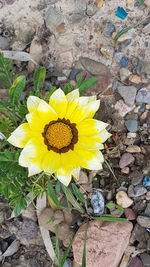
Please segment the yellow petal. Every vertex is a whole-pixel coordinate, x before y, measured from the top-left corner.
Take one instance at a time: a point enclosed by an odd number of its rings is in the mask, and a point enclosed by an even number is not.
[[[104,143],[111,135],[105,128],[104,130],[102,130],[99,134],[100,142]]]
[[[67,99],[64,93],[61,89],[58,89],[51,95],[49,103],[51,107],[55,110],[58,115],[59,118],[63,118],[65,116],[67,107]]]
[[[88,103],[84,105],[78,105],[76,109],[74,111],[70,117],[71,122],[79,123],[80,122],[85,119],[90,118],[92,118],[95,114],[97,110],[98,110],[100,105],[100,101],[98,100],[94,101]]]
[[[67,109],[65,117],[69,119],[70,119],[70,117],[73,112],[76,108],[79,100],[79,89],[75,89],[77,90],[74,90],[66,95],[66,98],[68,102]]]
[[[33,159],[26,156],[21,153],[19,159],[19,165],[23,167],[27,167],[28,169],[28,176],[36,175],[37,174],[41,172],[42,170],[43,169],[39,168],[38,164],[36,164],[31,160]]]
[[[86,151],[86,152],[85,154],[85,150],[77,150],[75,151],[80,159],[80,166],[84,168],[86,168],[92,170],[98,170],[102,169],[102,164],[104,161],[104,160],[103,156],[101,152],[97,150]]]
[[[59,181],[65,185],[66,186],[68,186],[70,182],[72,177],[71,172],[66,172],[66,170],[61,168],[62,169],[57,170],[56,175]]]
[[[45,172],[49,173],[53,173],[58,169],[61,167],[60,164],[60,154],[55,152],[51,150],[49,152],[47,149],[47,151],[43,158],[42,164],[42,168]]]
[[[72,175],[75,179],[77,182],[79,180],[80,170],[82,168],[79,167],[77,168],[72,170]]]
[[[27,107],[30,113],[31,112],[32,112],[36,110],[38,106],[41,101],[41,99],[35,96],[29,96],[27,100]]]
[[[78,123],[76,127],[77,127],[79,135],[80,136],[84,135],[85,136],[92,136],[97,135],[97,134],[108,126],[108,124],[98,120],[92,119],[88,119],[84,120]]]
[[[17,128],[16,129],[14,132],[13,131],[10,137],[9,137],[7,141],[13,145],[17,147],[22,148],[24,147],[31,137],[31,135],[30,128],[28,123],[24,123],[22,124]]]
[[[76,150],[80,149],[84,149],[85,151],[87,150],[100,149],[100,150],[104,149],[104,145],[100,142],[100,138],[97,136],[92,137],[90,136],[79,136],[79,139],[76,145],[75,146],[75,150],[78,149]]]

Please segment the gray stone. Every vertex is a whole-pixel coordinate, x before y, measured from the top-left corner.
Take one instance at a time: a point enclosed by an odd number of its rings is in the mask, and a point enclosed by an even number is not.
[[[145,188],[141,185],[138,185],[134,187],[134,195],[135,197],[139,197],[147,193],[147,189]]]
[[[125,125],[128,131],[133,133],[137,131],[138,129],[138,124],[137,120],[126,120],[125,123]]]
[[[8,39],[2,36],[0,36],[0,48],[3,49],[7,49],[9,47],[9,43]]]
[[[143,227],[146,228],[150,228],[150,217],[144,216],[138,216],[137,219],[138,224]]]
[[[79,59],[82,65],[85,69],[86,70],[91,74],[93,75],[106,76],[110,75],[110,72],[107,66],[100,62],[98,62],[87,57],[80,57],[80,59]]]
[[[144,72],[144,61],[138,61],[138,62],[135,68],[137,74],[139,74],[139,75]]]
[[[83,19],[84,15],[83,13],[70,13],[67,17],[68,22],[72,24],[77,23],[81,21]]]
[[[87,16],[92,16],[96,13],[98,9],[94,3],[92,4],[93,3],[89,4],[88,4],[86,12]]]
[[[147,205],[147,206],[144,213],[145,215],[150,217],[150,201]]]
[[[122,52],[116,52],[114,56],[114,57],[117,63],[118,61],[118,64],[124,55],[124,53]]]
[[[91,202],[91,204],[93,208],[93,213],[96,214],[102,215],[104,213],[104,209],[105,205],[104,198],[101,192],[97,191],[92,195]]]
[[[123,80],[123,82],[132,74],[128,69],[124,68],[120,68],[120,78],[122,82]]]
[[[118,92],[124,100],[127,105],[132,106],[134,105],[136,95],[137,89],[136,87],[132,86],[121,86],[118,88]]]
[[[142,261],[144,265],[144,267],[150,267],[150,255],[146,253],[144,253],[140,255]]]
[[[54,7],[50,7],[47,11],[45,15],[45,20],[46,26],[50,31],[50,32],[54,33],[56,29],[56,27],[62,23],[63,23],[63,19],[61,14],[59,10],[58,9]]]
[[[143,173],[139,171],[135,171],[130,174],[131,182],[134,186],[135,186],[141,183],[143,179]]]
[[[150,104],[150,90],[149,90],[146,88],[141,88],[138,92],[136,96],[136,102],[138,102]]]
[[[135,159],[132,154],[128,153],[124,153],[121,157],[120,161],[119,162],[119,166],[120,168],[124,168],[124,167],[128,166],[135,161]]]
[[[116,30],[116,29],[115,25],[110,22],[107,22],[104,29],[103,33],[105,37],[111,37],[113,32],[117,31]]]
[[[74,2],[76,10],[78,10],[78,12],[84,12],[85,11],[87,7],[87,3],[86,0],[81,0],[83,1],[79,0],[74,0]]]
[[[59,1],[57,0],[47,0],[46,3],[50,5],[54,4]]]
[[[124,40],[121,44],[120,43],[119,50],[125,49],[124,48],[131,44],[132,40],[133,39],[128,39]]]
[[[72,267],[72,261],[69,259],[67,259],[63,265],[62,267]]]

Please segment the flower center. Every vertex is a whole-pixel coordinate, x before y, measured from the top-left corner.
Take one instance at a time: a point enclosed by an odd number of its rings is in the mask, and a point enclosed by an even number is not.
[[[67,147],[71,142],[73,135],[70,127],[62,122],[56,122],[56,123],[49,126],[46,132],[46,138],[50,146],[52,146],[56,148],[61,149],[64,147]]]
[[[70,120],[64,118],[62,119],[58,118],[58,120],[54,121],[52,121],[44,127],[44,131],[42,134],[42,135],[44,138],[44,142],[47,146],[48,150],[52,150],[58,153],[64,153],[70,150],[71,148],[73,151],[74,147],[74,144],[76,144],[78,140],[78,132],[76,128],[76,124],[75,123],[71,123]]]

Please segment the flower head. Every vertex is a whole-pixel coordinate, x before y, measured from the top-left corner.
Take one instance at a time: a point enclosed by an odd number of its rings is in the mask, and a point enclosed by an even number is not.
[[[110,135],[105,128],[107,127],[107,123],[93,119],[93,117],[98,109],[101,102],[94,96],[86,97],[79,97],[79,90],[77,89],[65,95],[61,89],[57,89],[51,96],[48,104],[43,100],[35,96],[28,96],[27,105],[29,112],[26,116],[27,122],[20,125],[11,135],[8,139],[8,142],[15,146],[23,149],[19,158],[19,164],[24,167],[27,167],[29,172],[29,176],[37,174],[43,171],[50,174],[55,173],[60,181],[67,186],[73,175],[77,180],[79,177],[80,166],[81,167],[93,170],[97,170],[102,169],[102,164],[104,160],[102,153],[99,151],[104,148],[102,143],[108,139]]]

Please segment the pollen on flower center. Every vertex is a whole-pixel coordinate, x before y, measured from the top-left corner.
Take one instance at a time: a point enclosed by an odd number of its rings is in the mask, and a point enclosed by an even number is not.
[[[70,127],[62,122],[57,122],[57,123],[50,125],[49,126],[46,132],[46,138],[50,146],[52,146],[56,148],[61,149],[68,146],[70,144],[73,137],[72,131]]]
[[[66,118],[60,119],[59,117],[56,121],[52,121],[44,127],[44,131],[42,134],[42,135],[44,138],[44,142],[48,149],[48,150],[52,150],[58,153],[64,153],[70,150],[70,149],[73,150],[74,149],[74,145],[77,143],[78,139],[78,131],[75,123],[71,123],[69,119],[64,119]]]

